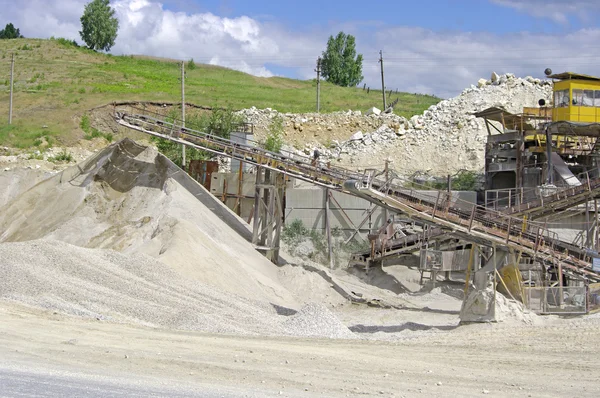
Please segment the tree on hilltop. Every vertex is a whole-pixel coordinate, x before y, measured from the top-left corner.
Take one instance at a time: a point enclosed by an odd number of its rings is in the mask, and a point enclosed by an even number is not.
[[[19,29],[14,27],[13,23],[8,23],[5,27],[4,29],[0,30],[0,39],[8,39],[23,38],[23,37],[20,33]]]
[[[363,80],[362,69],[362,64],[363,58],[362,54],[356,54],[355,41],[355,37],[351,35],[347,35],[343,32],[339,32],[336,37],[330,36],[327,44],[327,48],[322,54],[322,59],[321,63],[322,69],[322,74],[324,79],[337,85],[348,87],[355,86]]]
[[[90,49],[97,51],[98,50],[109,51],[115,42],[119,25],[117,18],[114,17],[115,11],[110,5],[110,0],[93,0],[85,6],[84,12],[81,18],[82,30],[79,32],[82,39]]]

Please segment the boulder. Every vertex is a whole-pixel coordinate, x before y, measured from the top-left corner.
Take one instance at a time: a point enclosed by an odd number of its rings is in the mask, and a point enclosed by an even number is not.
[[[381,110],[375,107],[373,107],[366,111],[365,116],[374,115],[378,116],[379,115],[381,114]]]
[[[489,82],[485,79],[482,78],[478,80],[478,87],[481,88],[487,85],[488,83]]]
[[[496,72],[492,72],[491,79],[490,79],[492,83],[497,83],[499,80],[499,76]]]
[[[364,137],[364,136],[362,132],[363,131],[359,131],[357,132],[351,136],[349,140],[352,141],[359,141],[363,139]]]

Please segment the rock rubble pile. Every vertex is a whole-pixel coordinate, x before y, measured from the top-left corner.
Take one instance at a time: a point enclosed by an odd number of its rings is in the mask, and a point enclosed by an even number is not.
[[[259,110],[255,108],[246,109],[239,112],[249,122],[255,124],[255,133],[258,140],[265,137],[272,119],[279,116],[284,120],[286,149],[309,155],[317,148],[324,159],[338,165],[361,168],[382,166],[387,158],[393,162],[392,167],[401,174],[406,175],[426,171],[434,175],[443,175],[465,169],[480,172],[484,166],[484,151],[487,132],[484,121],[472,114],[493,106],[503,108],[512,113],[521,113],[524,107],[536,107],[540,99],[551,101],[552,82],[529,77],[519,78],[509,73],[501,75],[493,73],[490,80],[480,79],[477,86],[473,85],[456,97],[442,101],[422,113],[409,119],[393,114],[386,113],[351,111],[326,114],[302,114],[280,113],[273,109]]]

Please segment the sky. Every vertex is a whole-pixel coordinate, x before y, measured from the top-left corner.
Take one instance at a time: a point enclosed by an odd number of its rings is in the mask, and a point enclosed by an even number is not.
[[[302,79],[315,79],[316,60],[325,49],[328,37],[341,31],[356,36],[357,52],[363,54],[363,86],[381,89],[379,50],[383,51],[386,89],[431,94],[446,98],[457,95],[464,89],[495,72],[499,74],[510,72],[522,77],[531,76],[542,78],[544,69],[549,67],[555,72],[570,71],[600,76],[600,0],[427,0],[423,1],[383,0],[372,2],[353,0],[306,0],[300,1],[232,0],[111,0],[119,22],[118,36],[111,54],[143,54],[220,65],[264,77],[281,76]],[[44,38],[63,37],[80,42],[80,18],[87,0],[0,0],[0,28],[11,22],[27,37]]]

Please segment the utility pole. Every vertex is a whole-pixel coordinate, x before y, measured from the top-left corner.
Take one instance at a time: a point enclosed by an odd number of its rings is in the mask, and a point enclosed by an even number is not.
[[[13,93],[14,73],[14,52],[12,55],[11,65],[10,80],[10,89],[9,110],[9,116],[8,125],[12,124],[12,120],[13,102]]]
[[[317,113],[321,112],[320,111],[320,84],[321,64],[321,58],[320,56],[317,60],[317,70],[316,68],[317,76]]]
[[[386,99],[385,86],[384,73],[383,54],[382,50],[380,50],[380,58],[379,62],[381,65],[381,75],[382,85],[383,105],[383,110],[381,111],[385,111],[387,108]]]
[[[185,128],[185,106],[186,108],[185,99],[185,72],[184,65],[185,65],[184,61],[182,61],[181,66],[181,85],[182,107],[182,129]],[[182,167],[185,172],[186,164],[186,146],[182,144]]]

